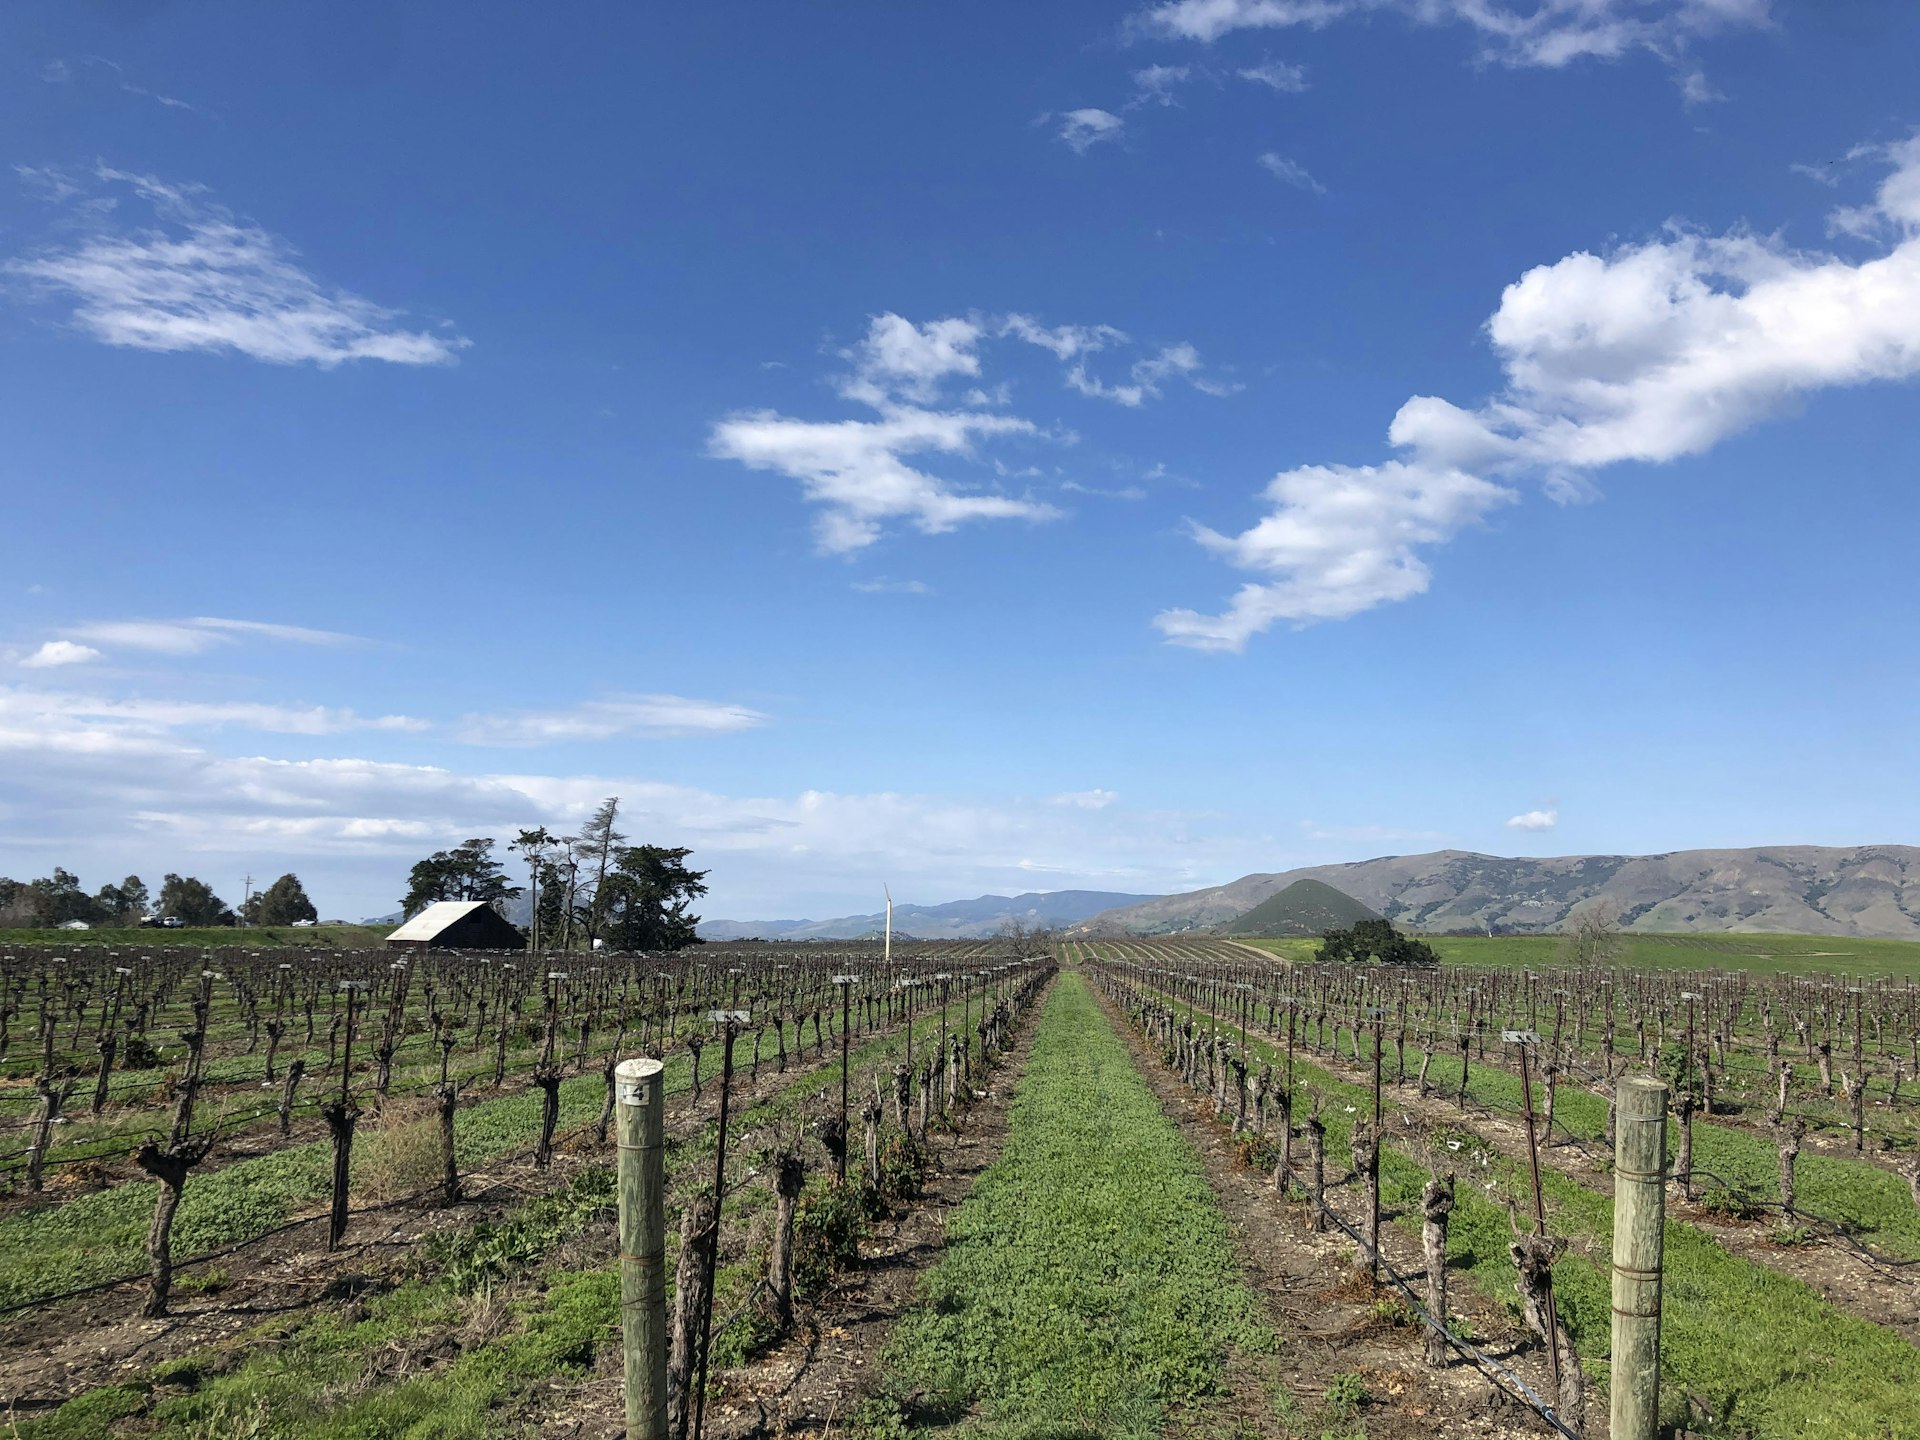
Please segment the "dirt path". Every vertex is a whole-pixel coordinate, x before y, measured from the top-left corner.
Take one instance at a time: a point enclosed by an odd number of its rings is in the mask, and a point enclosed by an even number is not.
[[[1235,1250],[1247,1282],[1262,1297],[1281,1336],[1280,1377],[1306,1417],[1325,1410],[1328,1388],[1350,1383],[1341,1377],[1359,1376],[1368,1397],[1360,1412],[1369,1440],[1428,1440],[1432,1437],[1498,1437],[1550,1435],[1549,1428],[1467,1364],[1432,1370],[1422,1360],[1422,1332],[1417,1323],[1396,1323],[1392,1291],[1377,1291],[1353,1276],[1353,1246],[1342,1235],[1313,1233],[1302,1205],[1281,1200],[1268,1174],[1247,1169],[1238,1159],[1230,1126],[1214,1121],[1211,1102],[1189,1090],[1163,1065],[1111,1000],[1101,995],[1102,1009],[1128,1044],[1135,1063],[1172,1121],[1195,1147],[1233,1232]],[[1505,1313],[1462,1285],[1453,1287],[1454,1310],[1472,1321],[1480,1348],[1542,1389],[1547,1385],[1544,1358],[1516,1348],[1523,1337]],[[1402,1274],[1418,1277],[1424,1267],[1415,1242],[1392,1227],[1382,1227],[1382,1250]],[[1331,1185],[1329,1203],[1337,1210],[1346,1208]]]
[[[977,1177],[998,1158],[1006,1137],[1013,1090],[1026,1065],[1047,990],[1030,1005],[1014,1045],[987,1078],[974,1077],[980,1099],[966,1110],[957,1134],[934,1135],[929,1170],[917,1200],[876,1225],[860,1248],[860,1260],[799,1314],[795,1334],[745,1366],[724,1373],[708,1405],[705,1433],[712,1440],[751,1440],[755,1437],[822,1437],[844,1426],[848,1416],[883,1380],[882,1352],[894,1325],[914,1300],[921,1276],[942,1258],[948,1216],[965,1201]],[[591,1375],[555,1394],[553,1405],[537,1420],[540,1434],[558,1440],[617,1440],[624,1432],[617,1345],[604,1348]]]

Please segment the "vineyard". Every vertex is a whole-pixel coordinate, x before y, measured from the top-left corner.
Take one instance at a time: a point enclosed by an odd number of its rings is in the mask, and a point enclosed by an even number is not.
[[[622,1275],[630,1266],[620,1061],[659,1060],[668,1434],[1315,1435],[1607,1434],[1616,1143],[1637,1076],[1669,1087],[1658,1407],[1673,1434],[1836,1437],[1920,1435],[1920,1002],[1907,979],[1717,968],[1450,963],[1417,969],[1319,964],[1218,939],[1106,940],[1039,946],[1017,938],[985,942],[707,945],[669,955],[23,945],[0,953],[0,1397],[19,1436],[618,1436],[627,1430]]]

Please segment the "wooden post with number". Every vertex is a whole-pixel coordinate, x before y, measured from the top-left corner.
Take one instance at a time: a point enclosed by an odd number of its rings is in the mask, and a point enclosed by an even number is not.
[[[667,1331],[665,1305],[665,1235],[663,1157],[663,1061],[637,1057],[616,1066],[620,1266],[625,1388],[626,1433],[630,1440],[667,1440]]]

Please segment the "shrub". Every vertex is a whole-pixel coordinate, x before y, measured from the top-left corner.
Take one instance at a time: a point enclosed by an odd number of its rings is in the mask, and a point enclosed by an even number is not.
[[[834,1273],[856,1257],[859,1240],[865,1232],[866,1220],[861,1195],[856,1186],[830,1181],[822,1186],[809,1186],[798,1201],[795,1215],[794,1254],[795,1288],[802,1296],[817,1293]]]
[[[356,1192],[370,1203],[388,1204],[434,1188],[444,1176],[438,1116],[429,1102],[404,1102],[385,1105],[373,1127],[355,1141]]]

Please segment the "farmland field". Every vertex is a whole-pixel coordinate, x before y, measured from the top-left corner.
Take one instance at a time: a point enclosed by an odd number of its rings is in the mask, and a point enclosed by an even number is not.
[[[1722,968],[1756,974],[1819,974],[1876,975],[1920,981],[1920,942],[1846,937],[1769,934],[1651,934],[1627,932],[1618,936],[1616,962],[1625,967],[1686,970]],[[1563,937],[1545,934],[1500,936],[1427,936],[1444,963],[1479,966],[1547,966],[1563,963]],[[1308,960],[1318,946],[1318,940],[1249,938],[1237,942],[1293,959]]]
[[[1490,963],[1444,940],[1442,967],[1410,972],[1305,963],[1298,947],[1178,938],[1064,942],[1049,955],[1010,942],[821,946],[709,946],[672,956],[11,946],[0,981],[0,1320],[0,1386],[20,1436],[616,1436],[622,1424],[609,1062],[645,1052],[665,1060],[668,1269],[692,1263],[710,1367],[675,1383],[706,1435],[819,1434],[1406,1436],[1551,1433],[1548,1351],[1521,1314],[1510,1247],[1537,1156],[1555,1299],[1592,1421],[1609,1394],[1610,1088],[1623,1073],[1658,1073],[1691,1108],[1669,1125],[1662,1405],[1710,1433],[1821,1440],[1920,1435],[1920,1127],[1916,993],[1876,945],[1851,977],[1803,972],[1777,936],[1772,967],[1740,968],[1731,950],[1686,946],[1702,967],[1630,964],[1553,969],[1540,953]],[[1449,1341],[1434,1341],[1423,1320],[1422,1189],[1442,1170],[1457,1174],[1445,1243]],[[1378,1043],[1382,1110],[1375,1188],[1365,1153]],[[775,1302],[775,1252],[790,1255],[791,1306]],[[1377,1193],[1381,1232],[1372,1269],[1367,1210]],[[1524,1080],[1543,1143],[1528,1145]]]

